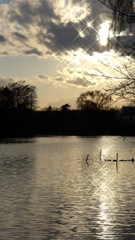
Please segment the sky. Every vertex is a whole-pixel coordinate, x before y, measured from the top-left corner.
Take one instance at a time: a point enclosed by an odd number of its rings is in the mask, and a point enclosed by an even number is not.
[[[124,59],[114,51],[107,52],[107,41],[109,29],[109,18],[108,9],[97,0],[33,0],[0,0],[0,86],[6,85],[13,82],[20,81],[36,86],[38,95],[38,104],[41,109],[50,106],[55,107],[59,107],[67,103],[71,105],[71,109],[76,108],[76,101],[81,93],[92,90],[97,90],[104,91],[109,83],[111,84],[110,79],[102,79],[100,73],[101,71],[108,74],[113,74],[112,70],[108,69],[106,66],[108,63],[120,65],[126,61],[126,56]],[[126,33],[127,40],[129,43],[131,36]]]

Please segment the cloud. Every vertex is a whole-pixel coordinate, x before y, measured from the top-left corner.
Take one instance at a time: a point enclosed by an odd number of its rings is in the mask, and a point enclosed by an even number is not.
[[[15,37],[20,41],[22,42],[23,41],[28,41],[28,38],[22,34],[18,32],[14,32],[13,35]]]
[[[0,56],[8,56],[8,52],[6,51],[2,51],[4,52],[0,52]]]
[[[92,51],[99,48],[97,40],[97,23],[99,26],[99,22],[95,19],[96,12],[93,16],[93,6],[95,7],[98,14],[98,21],[100,18],[99,10],[97,0],[93,5],[93,1],[79,0],[81,1],[73,1],[71,6],[65,6],[65,1],[60,0],[56,1],[48,0],[42,0],[36,1],[27,0],[21,1],[15,0],[10,2],[10,4],[3,4],[2,7],[0,19],[0,42],[5,43],[6,39],[8,39],[7,45],[3,49],[3,53],[8,47],[9,55],[18,55],[23,54],[28,55],[32,54],[36,55],[40,57],[43,56],[45,57],[49,54],[57,55],[67,54],[71,49],[75,50],[79,48],[85,49],[89,49]],[[88,22],[92,20],[93,27],[88,27]]]
[[[53,79],[53,82],[55,82],[55,84],[61,84],[61,82],[57,80],[59,75],[63,80],[62,81],[65,85],[69,85],[69,84],[73,86],[88,88],[94,90],[105,90],[110,86],[115,86],[120,83],[123,78],[128,74],[127,71],[131,72],[131,65],[133,70],[135,64],[133,59],[132,58],[129,62],[129,57],[124,56],[124,58],[119,54],[118,53],[113,51],[101,53],[95,53],[91,56],[82,50],[81,49],[74,52],[72,52],[65,60],[65,64],[63,61],[61,65],[65,65],[62,70],[58,70],[57,72],[58,74],[57,78]]]
[[[6,40],[4,36],[0,35],[0,43],[2,43],[6,42]]]
[[[63,77],[59,76],[58,76],[54,79],[59,82],[63,82]]]
[[[0,4],[6,4],[10,3],[11,0],[0,0]]]
[[[11,23],[16,23],[21,26],[26,27],[27,27],[35,22],[35,9],[33,5],[34,4],[32,4],[28,1],[23,0],[25,1],[19,1],[17,4],[17,1],[14,1],[13,4],[9,5],[9,9],[8,14],[9,14],[8,18]]]
[[[39,77],[37,78],[42,79],[48,79],[48,76],[41,74],[37,76]]]
[[[45,58],[51,55],[61,61],[59,65],[57,77],[53,78],[49,77],[48,81],[54,81],[54,84],[71,84],[75,86],[92,87],[97,85],[97,82],[101,83],[101,76],[93,77],[96,72],[97,75],[96,68],[97,68],[101,71],[107,71],[106,67],[99,63],[104,57],[103,61],[107,61],[107,57],[102,54],[106,49],[99,45],[98,34],[101,23],[105,21],[107,17],[105,6],[97,0],[69,0],[66,5],[64,0],[37,0],[33,1],[29,0],[15,0],[10,2],[10,4],[1,4],[0,13],[0,44],[1,48],[0,53],[1,56],[8,55],[8,56],[15,55],[13,56],[23,55],[27,56],[34,55],[41,58]],[[134,47],[133,36],[126,36],[126,32],[125,35],[121,37],[121,41],[129,42]],[[45,76],[39,75],[38,78],[39,81],[46,81],[47,79]]]
[[[22,1],[14,0],[14,1],[11,5],[10,3],[8,14],[9,21],[13,23],[16,23],[22,27],[25,27],[26,29],[32,26],[33,24],[41,27],[46,26],[47,22],[52,21],[52,19],[57,19],[58,17],[55,13],[53,7],[53,6],[51,3],[51,1],[45,0],[34,1],[26,0]]]
[[[80,47],[82,39],[81,38],[79,35],[77,30],[70,23],[64,27],[63,24],[59,24],[59,27],[58,25],[54,23],[50,23],[50,25],[49,25],[46,33],[45,34],[41,32],[40,33],[38,36],[38,39],[39,43],[45,45],[48,49],[57,54],[62,54],[67,51],[71,49],[69,48],[76,48]]]
[[[33,49],[25,51],[25,54],[28,55],[33,55],[42,56],[44,54],[36,48],[33,48]]]
[[[95,51],[99,52],[103,52],[105,50],[100,45],[98,39],[98,33],[101,23],[107,18],[106,7],[97,0],[75,0],[69,1],[65,4],[65,0],[59,0],[55,1],[51,0],[37,0],[33,1],[29,0],[17,1],[19,0],[15,0],[10,2],[10,4],[1,4],[0,15],[0,43],[3,44],[1,52],[5,52],[8,48],[8,55],[35,55],[39,57],[47,57],[48,55],[52,55],[57,57],[61,55],[69,54],[70,51],[76,51],[79,47],[91,55]]]
[[[10,83],[13,83],[14,81],[14,79],[13,78],[0,76],[0,87],[5,86],[6,86]]]
[[[86,88],[90,87],[94,85],[96,85],[96,84],[94,81],[93,83],[85,78],[86,77],[82,78],[78,78],[80,77],[76,78],[71,82],[72,81],[67,81],[67,83],[71,83],[70,84],[82,87]]]

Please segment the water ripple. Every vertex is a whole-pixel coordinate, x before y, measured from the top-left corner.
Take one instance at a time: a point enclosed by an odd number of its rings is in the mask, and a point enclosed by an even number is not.
[[[124,240],[135,239],[135,179],[134,181],[135,172],[134,163],[128,162],[120,162],[118,172],[116,169],[116,163],[112,162],[99,161],[99,149],[103,148],[103,154],[113,155],[118,149],[117,147],[119,143],[121,157],[126,150],[127,155],[127,148],[125,149],[125,141],[117,140],[117,144],[113,137],[93,138],[83,138],[71,137],[59,138],[40,138],[27,141],[23,140],[20,144],[10,140],[10,144],[4,143],[0,144],[0,211],[1,215],[0,222],[0,239],[18,239],[32,239],[45,240],[54,239],[63,240],[67,239],[102,240]],[[129,155],[134,153],[132,143],[135,139],[130,138],[126,139],[129,150]],[[87,153],[91,155],[88,166],[85,161]],[[110,150],[110,141],[112,145]]]

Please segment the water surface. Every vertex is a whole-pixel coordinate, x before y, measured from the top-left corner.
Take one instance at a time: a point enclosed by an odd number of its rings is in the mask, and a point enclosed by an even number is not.
[[[111,239],[118,240],[135,239],[135,163],[130,161],[119,162],[117,170],[116,163],[112,161],[108,162],[104,161],[105,159],[116,160],[116,153],[120,154],[118,158],[127,160],[135,157],[135,137],[129,137],[124,138],[116,137],[92,137],[88,138],[76,137],[47,137],[45,138],[17,139],[0,139],[0,239],[18,239],[36,239],[40,240],[59,239],[84,239],[107,240]],[[88,164],[86,164],[86,155],[89,154]],[[100,161],[100,151],[102,148],[102,161]]]

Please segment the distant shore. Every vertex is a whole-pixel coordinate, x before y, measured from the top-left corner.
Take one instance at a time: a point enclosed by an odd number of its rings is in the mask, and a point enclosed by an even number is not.
[[[31,111],[27,111],[17,112],[19,111],[11,112],[0,112],[0,137],[28,137],[54,135],[70,136],[74,135],[79,136],[93,136],[108,135],[131,136],[135,136],[135,123],[126,121],[126,122],[121,121],[117,116],[118,112],[114,110],[110,111],[89,111],[72,110],[68,111],[35,111],[37,112]]]

